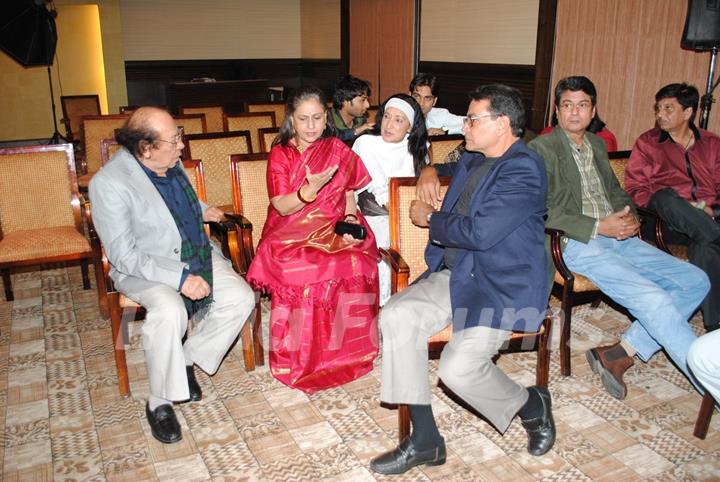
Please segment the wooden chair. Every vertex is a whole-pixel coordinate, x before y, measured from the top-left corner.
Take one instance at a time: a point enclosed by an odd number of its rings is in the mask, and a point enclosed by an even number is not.
[[[260,152],[265,153],[269,153],[272,146],[272,143],[277,136],[279,132],[279,127],[270,127],[268,128],[262,128],[258,130],[259,135],[260,145]]]
[[[715,400],[709,392],[706,392],[703,397],[694,429],[694,436],[700,439],[705,439],[707,434],[707,433],[715,407]]]
[[[114,138],[101,140],[101,165],[104,166],[111,158],[121,147]]]
[[[430,143],[430,147],[429,151],[431,164],[438,164],[445,163],[448,155],[465,140],[463,135],[440,135],[438,136],[429,136],[428,139]]]
[[[233,210],[236,216],[231,216],[237,226],[236,230],[241,246],[240,253],[242,258],[238,260],[239,272],[245,275],[253,258],[266,221],[269,203],[266,176],[268,157],[267,152],[258,154],[236,154],[230,156],[230,168],[232,173],[233,193]],[[262,364],[264,356],[261,335],[261,319],[258,311],[253,327],[255,358],[256,364]]]
[[[81,264],[83,287],[90,290],[88,265],[92,257],[90,244],[84,235],[80,209],[81,199],[78,192],[73,149],[72,144],[8,148],[0,149],[0,241],[0,267],[7,301],[14,301],[10,272],[16,268],[79,260]]]
[[[378,105],[374,105],[369,107],[366,113],[367,122],[369,123],[373,123],[380,120],[376,120],[376,116],[378,111],[379,111],[379,107]]]
[[[253,113],[258,112],[273,112],[275,116],[275,120],[277,127],[281,126],[285,119],[286,111],[286,102],[267,102],[265,103],[247,103],[247,112]]]
[[[245,130],[250,132],[251,142],[250,153],[260,152],[260,146],[259,129],[262,128],[276,127],[274,113],[272,112],[256,112],[252,113],[248,113],[232,115],[223,115],[224,127],[226,131],[236,131]]]
[[[414,225],[409,218],[409,206],[411,201],[415,199],[415,186],[417,179],[412,177],[390,179],[390,193],[388,206],[390,225],[390,248],[382,253],[385,260],[390,264],[392,277],[391,288],[393,294],[403,290],[427,269],[424,258],[424,253],[428,238],[428,230]],[[536,384],[547,388],[549,377],[549,352],[548,345],[551,326],[551,319],[547,317],[538,332],[529,333],[515,332],[511,337],[508,349],[502,352],[517,351],[518,345],[521,350],[527,350],[528,340],[532,341],[532,350],[538,352],[538,359],[536,369]],[[452,336],[452,324],[428,339],[429,357],[438,358],[443,348]],[[398,408],[399,436],[400,442],[409,434],[410,422],[408,406],[400,404]],[[449,183],[449,178],[441,178],[443,196]]]
[[[172,116],[178,127],[182,127],[185,135],[192,134],[202,134],[207,133],[207,128],[205,116],[204,114],[182,114]]]
[[[61,96],[61,102],[63,114],[62,122],[64,123],[68,140],[79,143],[81,139],[81,121],[83,116],[92,115],[98,116],[101,114],[98,94],[89,94],[87,95],[75,95]]]
[[[217,206],[227,212],[232,212],[232,184],[229,158],[230,154],[245,154],[250,152],[250,135],[248,131],[232,131],[226,132],[186,135],[184,140],[185,146],[184,158],[191,159],[201,159],[203,163],[208,204]]]
[[[179,110],[181,114],[204,114],[206,119],[206,129],[208,133],[222,132],[225,130],[223,126],[223,118],[224,112],[221,105],[197,105],[193,106],[181,106]]]
[[[131,319],[144,318],[145,314],[144,308],[115,289],[113,282],[109,275],[110,265],[94,226],[90,209],[90,204],[86,203],[85,207],[96,270],[96,275],[98,282],[98,290],[104,293],[111,320],[112,338],[120,396],[126,397],[130,395],[129,377],[125,352],[125,345],[128,341],[126,320]],[[196,191],[198,198],[204,201],[205,193],[202,163],[197,160],[185,160],[183,164],[190,181]],[[240,336],[243,352],[243,357],[246,370],[251,371],[255,369],[255,361],[252,344],[251,324],[247,321],[241,331]],[[217,229],[228,229],[217,223],[209,223]],[[226,253],[231,247],[223,244],[223,252]],[[261,308],[257,303],[254,312],[259,314]],[[127,311],[133,314],[127,317],[123,314]]]
[[[86,190],[90,180],[94,174],[102,166],[101,149],[101,140],[109,138],[114,138],[116,130],[124,126],[130,115],[120,114],[112,114],[114,115],[84,116],[82,120],[83,143],[85,149],[82,164],[82,174],[78,178],[78,183],[81,190]]]

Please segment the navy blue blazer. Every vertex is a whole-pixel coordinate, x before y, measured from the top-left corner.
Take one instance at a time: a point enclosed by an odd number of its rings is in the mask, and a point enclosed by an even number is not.
[[[464,215],[451,212],[464,189],[466,182],[485,159],[484,154],[467,152],[457,162],[435,166],[439,176],[453,176],[440,211],[433,214],[430,224],[430,239],[425,252],[425,259],[429,269],[423,276],[444,269],[444,247],[458,248],[450,278],[450,288],[454,331],[476,326],[483,326],[516,331],[537,331],[543,320],[549,296],[544,228],[547,182],[544,160],[535,152],[527,148],[522,140],[517,140],[482,178],[472,196],[468,214]]]

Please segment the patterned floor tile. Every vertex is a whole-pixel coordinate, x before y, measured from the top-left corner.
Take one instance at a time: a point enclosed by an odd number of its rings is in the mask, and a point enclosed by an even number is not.
[[[227,477],[236,480],[247,477],[252,473],[260,476],[262,473],[256,460],[246,445],[241,440],[236,442],[222,445],[216,445],[208,448],[202,455],[211,477],[215,479],[223,477]]]
[[[644,445],[637,444],[614,453],[613,456],[642,477],[648,477],[656,475],[662,472],[673,468],[673,464],[668,460]]]
[[[205,481],[209,479],[210,475],[200,455],[198,454],[194,454],[183,457],[175,458],[162,462],[155,463],[155,469],[158,476],[161,480],[170,480],[197,481]]]
[[[361,466],[360,462],[350,447],[342,443],[317,450],[311,449],[305,452],[306,456],[318,473],[325,477],[333,476],[350,471]]]
[[[256,438],[246,439],[248,447],[251,451],[262,467],[271,463],[277,460],[284,460],[300,453],[300,449],[292,437],[288,432],[283,431]],[[305,455],[300,455],[303,460]]]
[[[70,457],[89,457],[96,454],[100,454],[100,449],[95,429],[81,431],[66,431],[52,438],[53,459],[64,459]]]
[[[80,481],[101,481],[105,479],[103,468],[102,458],[99,451],[90,454],[74,456],[70,455],[54,460],[53,473],[53,479],[56,481]]]

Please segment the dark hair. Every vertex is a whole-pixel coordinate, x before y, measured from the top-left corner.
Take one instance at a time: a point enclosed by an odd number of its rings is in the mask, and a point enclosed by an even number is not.
[[[150,111],[146,108],[140,108],[133,113],[123,126],[115,131],[115,140],[122,146],[135,156],[140,157],[146,148],[155,144],[159,138],[159,134],[149,122],[149,115]],[[154,110],[166,111],[162,109],[152,108]]]
[[[559,81],[555,88],[555,106],[559,106],[561,96],[564,92],[569,90],[574,92],[581,91],[590,96],[592,106],[596,106],[597,93],[596,89],[592,81],[584,76],[570,76],[564,78]]]
[[[692,114],[690,120],[692,123],[698,107],[699,99],[699,93],[697,88],[693,85],[686,83],[673,83],[663,87],[655,94],[655,101],[658,102],[663,99],[670,98],[675,98],[684,110],[688,108],[692,108]]]
[[[525,125],[525,109],[522,102],[520,90],[501,84],[488,84],[477,88],[469,94],[470,99],[474,101],[483,100],[488,100],[490,104],[489,111],[491,114],[499,116],[504,115],[509,117],[512,134],[517,137],[522,137]]]
[[[369,135],[380,135],[382,120],[387,102],[393,98],[397,98],[406,102],[413,108],[414,114],[413,124],[411,126],[408,138],[408,151],[413,157],[414,168],[416,175],[419,175],[421,169],[426,166],[428,153],[427,143],[428,139],[424,116],[418,103],[409,95],[403,93],[399,93],[391,96],[384,102],[379,107],[376,117],[375,125]]]
[[[597,133],[601,131],[606,127],[606,123],[600,119],[599,115],[596,110],[595,114],[586,130],[592,133]],[[557,112],[553,112],[551,123],[552,126],[558,126]]]
[[[430,88],[431,92],[434,97],[439,97],[439,84],[435,75],[426,73],[417,73],[411,81],[408,89],[411,94],[417,86],[426,86]]]
[[[283,146],[287,146],[289,142],[295,135],[292,118],[295,111],[302,102],[309,100],[315,100],[319,102],[326,114],[326,125],[324,130],[320,137],[321,138],[329,137],[334,135],[334,129],[329,121],[327,114],[326,98],[323,91],[313,86],[307,86],[298,89],[291,94],[286,105],[286,114],[285,119],[279,130],[277,137],[273,141],[272,146],[279,144]]]
[[[333,95],[333,104],[336,109],[341,109],[345,101],[350,101],[360,95],[371,96],[371,90],[369,82],[350,75],[347,75],[343,77],[336,83]]]

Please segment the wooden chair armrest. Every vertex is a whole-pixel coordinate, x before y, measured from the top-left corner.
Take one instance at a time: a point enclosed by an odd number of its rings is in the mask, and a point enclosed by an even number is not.
[[[641,222],[646,223],[653,222],[653,228],[654,240],[645,240],[640,233],[640,238],[646,241],[650,241],[654,242],[656,247],[672,255],[664,239],[663,232],[662,233],[663,222],[660,216],[653,209],[641,207],[636,207],[637,212],[641,217]]]
[[[88,229],[88,236],[93,254],[93,263],[98,291],[102,298],[108,293],[115,291],[114,284],[109,276],[110,264],[102,245],[101,241],[94,226],[91,209],[91,202],[81,197],[81,201]]]
[[[223,255],[230,259],[235,271],[244,276],[245,276],[254,255],[254,251],[252,245],[252,225],[247,219],[240,215],[229,214],[225,214],[226,219],[220,222],[213,222],[207,223],[210,229],[211,236],[219,241]]]
[[[561,230],[545,227],[545,233],[550,236],[550,244],[552,261],[556,269],[566,283],[573,283],[575,277],[564,262],[562,253],[561,240],[565,233]]]
[[[380,249],[381,256],[389,265],[391,269],[391,293],[394,294],[404,289],[408,286],[408,282],[410,271],[409,266],[398,252],[390,248],[386,249]]]

